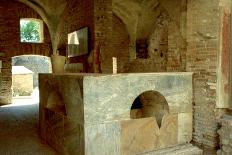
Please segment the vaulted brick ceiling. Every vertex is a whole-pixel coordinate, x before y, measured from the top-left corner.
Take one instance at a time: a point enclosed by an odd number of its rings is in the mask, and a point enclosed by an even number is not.
[[[154,28],[157,17],[160,16],[161,12],[167,11],[168,14],[175,16],[175,9],[180,9],[179,7],[182,0],[177,0],[173,1],[167,0],[113,0],[112,5],[113,9],[113,13],[121,19],[125,25],[129,33],[131,42],[133,42],[137,39],[146,39]],[[65,8],[67,1],[65,0],[17,0],[29,6],[38,12],[43,19],[47,25],[49,29],[52,41],[53,46],[53,50],[56,50],[57,45],[58,41],[55,39],[59,38],[56,36],[59,28],[59,20]],[[174,20],[179,17],[172,17]],[[168,12],[170,10],[172,12]]]
[[[136,38],[141,39],[143,39],[147,38],[150,32],[153,28],[155,24],[157,17],[160,15],[161,11],[159,6],[159,2],[156,0],[145,0],[147,1],[141,0],[114,0],[113,3],[113,11],[118,17],[122,19],[126,26],[130,35],[131,39],[135,40]]]
[[[39,14],[45,22],[47,24],[50,34],[52,42],[53,50],[54,51],[56,51],[57,46],[58,42],[57,32],[59,28],[60,22],[59,24],[59,20],[64,10],[67,3],[66,0],[17,0],[27,5],[32,8],[39,13]]]

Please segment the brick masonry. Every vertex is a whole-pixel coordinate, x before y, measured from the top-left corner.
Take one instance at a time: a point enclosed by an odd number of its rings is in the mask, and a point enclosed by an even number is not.
[[[129,54],[130,49],[135,49],[135,45],[131,43],[131,34],[129,34],[128,26],[124,20],[116,16],[112,10],[112,1],[100,0],[87,0],[83,1],[79,0],[67,0],[67,5],[60,20],[62,24],[59,34],[60,40],[58,48],[62,55],[66,55],[67,34],[83,27],[89,27],[89,50],[90,56],[97,48],[99,55],[100,67],[100,71],[104,73],[112,73],[112,56],[118,57],[118,72],[154,72],[177,71],[183,71],[194,72],[194,103],[194,125],[193,140],[199,144],[206,147],[218,147],[218,136],[217,132],[218,126],[217,119],[223,112],[217,109],[218,101],[217,97],[220,93],[225,100],[227,98],[223,96],[228,90],[228,66],[228,52],[230,35],[227,33],[230,26],[230,10],[227,9],[228,0],[189,0],[163,1],[156,8],[160,14],[157,18],[157,22],[146,39],[148,46],[148,57],[144,59],[137,59],[131,60]],[[45,38],[45,43],[40,45],[28,44],[20,44],[19,39],[18,22],[20,17],[39,17],[36,13],[29,8],[20,3],[2,0],[0,6],[0,41],[0,57],[3,61],[3,69],[1,75],[0,95],[10,99],[11,73],[11,56],[31,53],[44,55],[48,55],[51,45],[49,37]],[[87,72],[93,72],[93,67],[87,61]],[[226,92],[218,91],[218,85]],[[86,59],[89,55],[80,58]],[[45,31],[47,37],[49,31]],[[221,56],[221,64],[218,63]],[[130,12],[124,14],[129,16]],[[217,83],[220,79],[222,83]],[[218,68],[221,72],[217,72]]]
[[[101,71],[111,73],[112,71],[112,67],[111,63],[112,57],[107,55],[111,55],[111,47],[112,25],[112,20],[113,16],[112,9],[112,2],[109,0],[94,0],[96,1],[88,0],[83,1],[79,0],[68,0],[67,5],[63,13],[62,17],[60,21],[62,25],[59,34],[61,38],[58,45],[58,49],[61,55],[66,55],[67,34],[78,30],[84,27],[88,27],[89,33],[89,55],[95,50],[100,46],[101,54]],[[78,60],[83,58],[81,57],[76,57],[74,62],[80,62],[84,63],[87,72],[93,72],[93,66],[85,60],[85,61]]]
[[[95,42],[99,42],[100,43],[101,53],[101,68],[102,72],[108,73],[112,73],[112,57],[110,57],[111,53],[112,45],[111,47],[112,39],[112,25],[113,17],[112,4],[112,0],[94,0],[94,22],[95,30],[94,28],[95,34],[94,32],[95,38]]]
[[[142,72],[167,71],[183,71],[185,67],[185,53],[186,49],[185,42],[181,33],[181,27],[179,25],[180,21],[170,20],[168,13],[161,7],[159,8],[162,12],[156,24],[159,28],[152,31],[149,38],[146,40],[150,49],[149,54],[146,59],[137,59],[130,62],[129,50],[130,38],[127,28],[123,21],[112,12],[112,5],[111,1],[98,0],[94,1],[87,0],[86,2],[69,0],[65,10],[61,19],[62,24],[60,33],[61,39],[58,48],[62,55],[66,55],[67,34],[71,32],[87,26],[89,29],[89,53],[91,53],[95,50],[97,45],[100,44],[100,50],[101,72],[108,73],[112,73],[112,57],[117,57],[118,61],[118,72]],[[92,73],[93,69],[91,63],[85,63],[88,67],[87,71]],[[153,54],[150,50],[155,50],[157,47],[157,51]],[[155,40],[158,40],[158,44],[151,42]],[[77,62],[82,58],[76,58]]]
[[[11,57],[19,55],[33,54],[40,55],[44,55],[48,56],[51,50],[51,43],[48,30],[44,23],[44,43],[38,44],[20,43],[20,35],[19,24],[20,18],[37,18],[41,19],[35,11],[21,3],[11,0],[2,0],[0,4],[0,58],[3,62],[3,66],[2,71],[0,74],[0,103],[6,104],[11,102],[12,91],[11,90],[12,77],[11,72]]]
[[[82,1],[80,0],[67,0],[67,4],[65,9],[60,20],[61,26],[58,35],[60,38],[60,40],[58,44],[58,49],[61,55],[66,55],[66,51],[68,39],[68,33],[70,33],[74,31],[76,31],[84,27],[88,27],[89,35],[89,50],[93,49],[94,47],[94,26],[93,19],[94,21],[93,12],[94,6],[93,1],[89,0]]]
[[[231,135],[232,131],[232,117],[229,115],[224,115],[222,119],[220,121],[221,127],[218,131],[218,133],[220,136],[220,150],[217,151],[217,155],[228,155],[232,154],[232,133]]]
[[[169,14],[169,12],[162,6],[160,6],[156,9],[160,10],[160,13],[156,20],[155,25],[153,29],[150,33],[146,41],[148,50],[147,56],[145,53],[145,57],[142,58],[138,57],[134,60],[128,62],[124,68],[126,69],[125,72],[158,72],[171,71],[169,72],[178,71],[185,71],[186,63],[186,37],[184,31],[186,31],[186,25],[182,24],[182,18],[185,19],[186,10],[186,6],[178,10],[179,12],[168,10],[171,12],[173,12],[180,16],[176,19],[173,14]],[[146,50],[140,50],[142,51],[146,52]],[[173,3],[169,3],[170,6]],[[182,6],[181,2],[179,5]],[[113,28],[113,32],[115,31]]]
[[[216,88],[209,85],[215,86],[217,78],[216,73],[217,63],[216,65],[219,38],[218,29],[219,31],[218,12],[218,5],[217,0],[211,1],[191,1],[188,3],[187,24],[187,54],[187,61],[186,70],[190,71],[195,73],[194,78],[194,127],[193,140],[199,143],[200,145],[214,147],[217,145],[217,140],[218,136],[216,132],[217,126],[214,110],[216,102]],[[210,36],[216,37],[212,39],[207,37],[206,38],[206,34],[210,34]]]
[[[129,62],[129,35],[125,26],[123,22],[115,15],[113,15],[113,24],[112,39],[112,50],[109,50],[112,52],[108,52],[111,57],[117,57],[118,65],[118,72],[121,73],[126,71],[127,69],[126,67]]]

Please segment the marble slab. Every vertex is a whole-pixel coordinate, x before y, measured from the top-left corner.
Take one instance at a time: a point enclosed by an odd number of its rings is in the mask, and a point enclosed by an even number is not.
[[[84,103],[85,123],[94,124],[101,122],[107,121],[129,119],[131,106],[136,97],[143,93],[147,91],[155,91],[159,93],[164,96],[169,106],[170,113],[183,113],[192,112],[192,74],[188,73],[177,74],[171,73],[143,73],[139,74],[118,74],[114,75],[94,76],[88,76],[84,77],[84,90],[83,94],[84,98]]]
[[[178,132],[178,128],[177,124],[178,118],[176,114],[170,114],[163,117],[161,128],[157,125],[156,119],[152,117],[148,118],[137,119],[124,121],[121,122],[121,154],[125,155],[138,154],[155,150],[176,145],[177,143]]]
[[[184,143],[189,142],[192,138],[192,73],[162,73],[118,74],[113,75],[99,74],[73,74],[39,74],[40,104],[40,112],[39,116],[40,130],[41,137],[62,154],[72,155],[76,154],[81,155],[94,155],[98,154],[105,155],[135,154],[176,145],[180,143]],[[161,127],[158,126],[155,117],[149,118],[131,119],[130,116],[132,103],[138,96],[147,91],[152,91],[157,92],[163,96],[167,102],[168,106],[168,113],[162,117]]]
[[[179,113],[178,116],[178,143],[181,144],[187,143],[191,141],[192,140],[193,124],[193,117],[192,113]]]

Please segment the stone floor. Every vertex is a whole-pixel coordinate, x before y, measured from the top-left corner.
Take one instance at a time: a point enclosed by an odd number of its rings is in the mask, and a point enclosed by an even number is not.
[[[34,102],[27,102],[30,100],[21,98],[16,101],[18,103],[12,104],[14,105],[4,107],[0,107],[0,155],[57,155],[57,153],[50,147],[42,142],[38,134],[38,123],[38,104],[31,104]]]

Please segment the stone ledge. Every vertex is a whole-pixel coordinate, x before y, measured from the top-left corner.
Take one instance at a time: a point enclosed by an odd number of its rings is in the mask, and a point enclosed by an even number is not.
[[[142,155],[202,155],[203,151],[204,150],[199,149],[198,147],[194,146],[193,145],[188,143],[189,144],[180,145],[173,147],[163,149],[150,152],[145,153],[143,154],[139,154]]]

